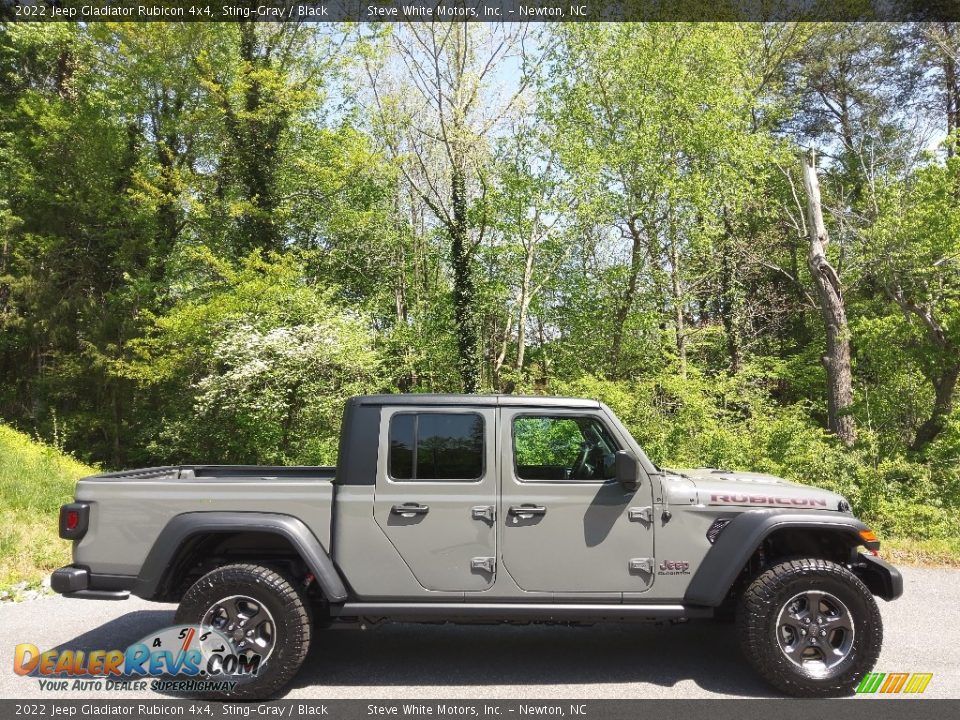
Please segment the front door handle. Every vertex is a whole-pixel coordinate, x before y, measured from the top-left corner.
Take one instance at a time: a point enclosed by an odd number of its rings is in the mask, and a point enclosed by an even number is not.
[[[537,516],[544,516],[546,513],[546,509],[544,506],[526,505],[519,506],[511,506],[508,511],[509,514],[523,519],[528,519]]]
[[[428,506],[416,503],[405,503],[398,505],[394,505],[391,510],[391,513],[409,518],[418,515],[425,515],[430,511]]]

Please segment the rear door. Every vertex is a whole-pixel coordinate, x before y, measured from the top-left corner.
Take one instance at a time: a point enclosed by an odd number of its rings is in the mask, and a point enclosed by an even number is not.
[[[420,584],[428,590],[460,592],[485,590],[493,584],[496,574],[496,530],[497,466],[495,409],[484,407],[442,408],[384,408],[381,424],[380,455],[374,505],[375,519]]]
[[[653,551],[652,494],[649,480],[644,476],[637,491],[627,492],[614,478],[614,452],[627,447],[626,441],[600,411],[536,410],[504,407],[501,411],[502,477],[501,519],[503,567],[523,590],[563,593],[643,592],[653,584]]]

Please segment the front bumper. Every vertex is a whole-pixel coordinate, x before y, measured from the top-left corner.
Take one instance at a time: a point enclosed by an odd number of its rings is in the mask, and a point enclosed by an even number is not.
[[[87,568],[73,565],[60,568],[51,574],[51,588],[56,592],[70,598],[110,600],[123,600],[129,597],[134,578],[130,578],[126,576],[93,574]]]
[[[903,593],[903,580],[899,571],[890,564],[871,554],[858,553],[858,559],[853,568],[854,572],[867,586],[874,595],[890,601],[900,597]]]

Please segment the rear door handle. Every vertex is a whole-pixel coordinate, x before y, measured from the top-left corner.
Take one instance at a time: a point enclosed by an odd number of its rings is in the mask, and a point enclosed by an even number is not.
[[[526,505],[519,506],[511,506],[508,510],[509,514],[520,518],[527,519],[537,516],[544,516],[546,513],[546,509],[544,506]]]
[[[428,506],[416,503],[403,503],[405,504],[395,505],[391,508],[391,513],[403,516],[404,517],[413,517],[417,515],[425,515],[430,511]]]

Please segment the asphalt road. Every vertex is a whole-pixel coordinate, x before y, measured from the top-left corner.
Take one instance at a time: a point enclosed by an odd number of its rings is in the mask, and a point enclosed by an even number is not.
[[[760,697],[772,695],[741,658],[734,627],[705,621],[674,625],[616,625],[585,627],[511,626],[387,625],[371,630],[328,630],[320,632],[304,667],[286,697],[294,699],[416,699],[689,698]],[[12,673],[14,645],[28,641],[41,648],[100,649],[121,648],[173,622],[173,607],[133,599],[122,602],[67,600],[57,596],[0,605],[0,698],[118,698],[117,692],[41,692],[37,679]],[[904,568],[905,596],[894,603],[880,602],[885,628],[884,646],[876,671],[934,673],[924,696],[960,699],[960,570]],[[123,698],[157,698],[151,690],[122,693]]]

